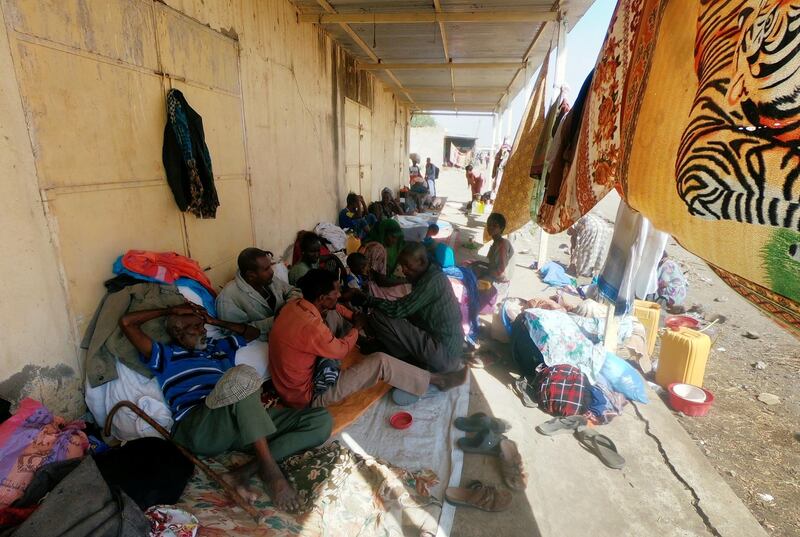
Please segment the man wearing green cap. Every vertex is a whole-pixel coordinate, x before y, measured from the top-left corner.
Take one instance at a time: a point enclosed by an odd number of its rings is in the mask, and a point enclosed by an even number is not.
[[[250,325],[221,321],[210,316],[202,307],[189,303],[165,309],[140,311],[126,314],[120,321],[121,328],[157,379],[175,420],[172,432],[173,439],[198,455],[213,456],[229,450],[252,449],[256,455],[253,460],[228,477],[246,497],[254,497],[246,487],[252,474],[258,472],[277,508],[291,511],[299,508],[299,497],[276,464],[290,455],[322,444],[329,437],[332,427],[332,417],[323,409],[264,409],[260,401],[261,379],[253,368],[246,365],[234,366],[235,351],[260,336],[260,329]],[[142,329],[143,323],[167,316],[165,326],[172,342],[166,343],[154,341]],[[216,325],[229,331],[234,335],[208,341],[204,324]]]

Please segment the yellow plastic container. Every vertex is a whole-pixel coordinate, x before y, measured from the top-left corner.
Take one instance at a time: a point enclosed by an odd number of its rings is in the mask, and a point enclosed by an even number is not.
[[[634,314],[637,318],[644,326],[646,330],[648,355],[652,355],[654,351],[658,331],[660,314],[660,305],[655,303],[641,300],[635,300],[634,305]]]
[[[655,379],[657,384],[667,389],[670,383],[684,383],[702,387],[703,385],[705,369],[711,346],[711,340],[706,334],[687,328],[682,328],[678,331],[667,330],[661,337],[661,347]]]
[[[348,232],[346,242],[346,253],[349,255],[358,251],[361,245],[361,242],[359,238]]]

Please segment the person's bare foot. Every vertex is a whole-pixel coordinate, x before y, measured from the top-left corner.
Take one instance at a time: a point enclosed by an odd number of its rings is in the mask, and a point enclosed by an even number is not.
[[[258,493],[252,489],[249,483],[250,477],[253,475],[255,468],[251,468],[252,464],[248,463],[241,467],[222,476],[222,479],[235,488],[236,491],[249,503],[254,504],[258,497]]]
[[[445,391],[460,385],[464,383],[466,380],[468,372],[468,368],[464,367],[460,369],[460,370],[448,373],[441,373],[431,374],[430,383],[439,389]]]
[[[262,479],[269,495],[275,506],[279,509],[288,512],[292,512],[297,511],[300,507],[300,498],[297,492],[286,479],[283,475],[277,476],[262,475]]]

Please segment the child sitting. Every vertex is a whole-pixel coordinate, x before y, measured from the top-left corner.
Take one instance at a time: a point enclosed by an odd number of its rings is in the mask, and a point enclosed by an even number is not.
[[[359,289],[364,292],[368,292],[368,265],[366,255],[359,253],[352,253],[346,259],[349,272],[345,278],[345,284],[347,288]]]
[[[504,215],[497,213],[491,213],[487,220],[486,229],[493,241],[488,253],[486,262],[480,261],[473,262],[470,266],[478,279],[486,280],[491,282],[506,283],[510,281],[513,271],[512,258],[514,254],[514,250],[510,241],[502,237],[506,224]]]

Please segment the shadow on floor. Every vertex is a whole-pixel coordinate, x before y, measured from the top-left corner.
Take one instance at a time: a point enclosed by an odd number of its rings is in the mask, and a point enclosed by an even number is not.
[[[451,533],[452,537],[484,537],[493,535],[514,537],[518,536],[537,537],[541,535],[527,496],[524,492],[512,491],[513,501],[508,511],[493,513],[465,507],[458,507]],[[503,483],[498,457],[474,454],[465,454],[464,467],[460,486],[467,486],[472,480],[479,480],[486,485],[493,485],[503,490],[508,490]],[[482,412],[493,414],[486,397],[477,382],[471,382],[469,413]],[[508,371],[506,364],[498,362],[491,366],[493,374],[499,374],[504,369]]]

